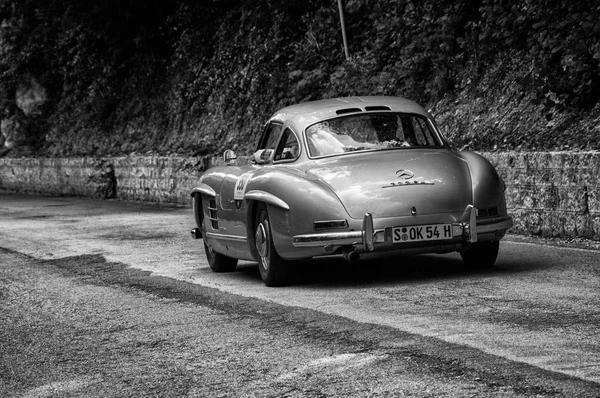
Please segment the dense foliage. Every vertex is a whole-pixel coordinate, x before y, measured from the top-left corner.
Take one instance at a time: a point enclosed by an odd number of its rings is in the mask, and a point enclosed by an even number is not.
[[[19,125],[23,134],[1,153],[14,155],[31,154],[55,156],[112,155],[153,152],[158,153],[209,154],[229,147],[248,154],[265,119],[277,108],[291,103],[328,97],[356,95],[401,95],[416,100],[434,111],[447,134],[456,144],[474,149],[511,148],[533,149],[600,149],[600,4],[598,0],[568,1],[529,0],[513,1],[481,0],[346,0],[344,6],[350,58],[344,57],[337,2],[314,0],[215,0],[211,1],[107,0],[84,2],[76,0],[0,0],[0,103],[3,131]]]

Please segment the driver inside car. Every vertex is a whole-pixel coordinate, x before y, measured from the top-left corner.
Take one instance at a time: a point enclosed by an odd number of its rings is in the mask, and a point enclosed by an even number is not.
[[[417,142],[412,132],[406,129],[401,129],[401,133],[399,136],[399,125],[395,116],[382,115],[378,115],[372,118],[372,124],[378,136],[379,142],[384,143],[388,146],[398,147],[399,146],[408,147],[417,145]]]

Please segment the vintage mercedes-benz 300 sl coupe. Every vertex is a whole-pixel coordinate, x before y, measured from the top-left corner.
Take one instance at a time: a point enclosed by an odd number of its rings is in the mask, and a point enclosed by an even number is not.
[[[257,261],[262,279],[267,286],[289,284],[290,264],[296,260],[339,254],[353,262],[358,261],[361,253],[388,251],[411,254],[459,252],[468,266],[492,266],[496,261],[500,240],[513,223],[507,212],[505,200],[505,184],[492,165],[480,155],[453,150],[441,134],[431,115],[413,101],[396,97],[354,97],[315,101],[286,107],[277,112],[268,120],[251,161],[239,164],[234,152],[228,149],[224,154],[225,165],[206,170],[191,193],[196,225],[191,232],[194,238],[202,238],[210,267],[217,272],[233,271],[239,259]]]

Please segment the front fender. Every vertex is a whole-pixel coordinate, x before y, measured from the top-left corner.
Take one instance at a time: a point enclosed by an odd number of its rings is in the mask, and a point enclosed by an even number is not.
[[[196,187],[192,190],[191,196],[194,197],[198,194],[203,194],[213,198],[216,197],[216,192],[213,188],[203,182]]]
[[[210,198],[216,199],[217,193],[216,188],[217,190],[223,178],[222,173],[216,173],[208,174],[206,173],[201,176],[197,186],[193,188],[191,194],[194,217],[197,227],[202,230],[203,213],[202,202],[202,194]]]
[[[193,188],[191,195],[192,199],[192,205],[194,214],[194,218],[197,226],[203,233],[202,228],[203,216],[202,201],[201,196],[204,195],[214,198],[216,197],[216,191],[212,188],[206,184],[200,183],[197,187]]]

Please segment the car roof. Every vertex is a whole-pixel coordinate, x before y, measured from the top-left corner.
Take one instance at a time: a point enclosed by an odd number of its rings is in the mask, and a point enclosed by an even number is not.
[[[350,97],[319,100],[292,105],[281,109],[271,116],[270,121],[278,121],[283,123],[287,122],[302,130],[309,125],[319,121],[350,113],[371,112],[400,112],[421,114],[428,117],[428,113],[419,105],[415,102],[401,97],[381,96],[365,96],[363,97]]]

